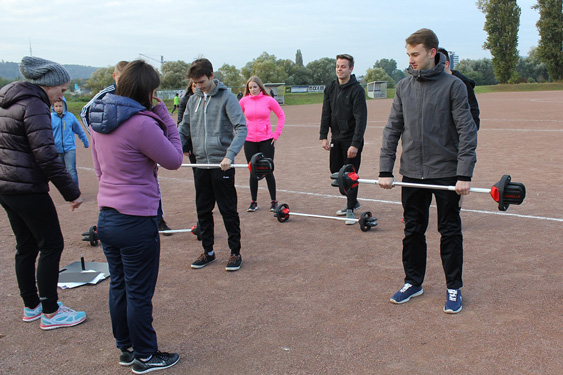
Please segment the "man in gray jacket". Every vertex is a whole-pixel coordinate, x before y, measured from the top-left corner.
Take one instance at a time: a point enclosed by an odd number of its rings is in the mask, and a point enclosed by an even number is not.
[[[235,172],[231,165],[244,144],[247,133],[245,116],[234,94],[222,83],[214,78],[212,63],[208,60],[203,58],[194,61],[188,70],[188,76],[196,87],[195,93],[189,98],[180,127],[180,135],[185,155],[194,154],[197,164],[220,164],[220,168],[195,168],[194,179],[196,194],[196,207],[204,252],[190,267],[197,269],[202,268],[215,260],[214,245],[214,230],[213,211],[216,201],[228,234],[228,243],[231,254],[226,267],[227,272],[240,269],[242,262],[240,251],[240,221],[237,209],[237,194],[235,186]]]
[[[388,122],[384,130],[380,159],[379,186],[385,189],[393,188],[393,170],[399,138],[403,144],[399,173],[403,175],[403,182],[442,185],[455,185],[455,191],[431,190],[419,188],[402,188],[402,199],[405,223],[403,246],[403,263],[405,274],[405,284],[391,299],[392,303],[401,304],[423,293],[422,284],[425,276],[427,249],[425,234],[428,225],[429,207],[434,193],[438,215],[438,229],[441,235],[440,250],[447,287],[447,295],[444,313],[456,313],[462,310],[461,288],[462,284],[463,243],[459,203],[461,195],[469,195],[471,178],[476,161],[477,129],[469,109],[466,87],[461,80],[444,72],[445,56],[438,52],[438,38],[431,29],[420,29],[406,38],[406,48],[409,59],[408,77],[398,83]]]

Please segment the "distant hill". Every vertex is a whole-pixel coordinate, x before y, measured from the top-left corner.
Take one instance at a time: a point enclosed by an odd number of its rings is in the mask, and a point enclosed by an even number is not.
[[[88,66],[69,64],[68,65],[62,64],[68,71],[72,79],[89,79],[93,72],[100,68]],[[19,77],[21,78],[21,74],[19,71],[19,63],[0,61],[0,77],[8,79],[15,79]]]

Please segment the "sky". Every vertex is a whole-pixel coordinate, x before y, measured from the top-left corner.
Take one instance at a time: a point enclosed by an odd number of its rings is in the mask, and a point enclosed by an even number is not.
[[[132,60],[140,57],[158,67],[162,56],[166,62],[181,60],[188,63],[199,57],[207,57],[217,71],[223,64],[235,65],[239,69],[265,51],[279,58],[295,61],[296,51],[300,48],[305,64],[324,57],[334,58],[339,53],[350,53],[355,59],[354,73],[360,77],[379,59],[395,59],[400,70],[408,66],[404,40],[413,32],[423,27],[432,29],[438,36],[441,46],[456,53],[462,59],[492,58],[489,51],[482,48],[487,36],[483,30],[485,15],[478,10],[474,0],[439,1],[381,0],[144,0],[49,0],[0,0],[0,61],[19,62],[26,54],[36,56],[65,64],[74,64],[102,67],[112,66],[120,60]],[[523,57],[538,44],[539,35],[535,24],[539,18],[538,11],[530,9],[537,0],[518,0],[521,10],[518,50]]]

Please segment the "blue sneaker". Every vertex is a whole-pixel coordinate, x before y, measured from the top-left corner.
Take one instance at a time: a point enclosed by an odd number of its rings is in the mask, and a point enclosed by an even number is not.
[[[27,308],[29,307],[24,307],[24,313],[22,319],[25,322],[29,322],[34,321],[40,318],[43,310],[42,309],[42,305],[40,302],[37,307],[33,309]],[[59,307],[63,305],[62,302],[58,302]]]
[[[401,304],[407,302],[412,298],[423,294],[423,290],[421,286],[414,286],[410,283],[406,283],[403,287],[391,297],[390,302],[397,304]]]
[[[86,320],[86,313],[82,311],[76,311],[64,305],[60,306],[56,313],[50,319],[44,314],[41,315],[41,319],[40,328],[44,330],[53,330],[51,329],[70,327],[80,324]]]
[[[454,314],[460,312],[462,309],[462,295],[460,289],[447,289],[447,299],[443,310],[445,313]]]

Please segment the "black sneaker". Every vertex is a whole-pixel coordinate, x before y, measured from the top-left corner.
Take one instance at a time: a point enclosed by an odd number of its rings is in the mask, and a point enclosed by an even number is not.
[[[153,354],[149,360],[144,361],[140,359],[135,359],[132,368],[132,372],[138,374],[142,374],[157,370],[166,369],[175,365],[179,360],[179,353],[169,353],[157,351],[157,352]]]
[[[158,222],[158,228],[159,232],[172,230],[170,227],[169,228],[164,220],[165,219],[159,219]],[[165,236],[169,236],[173,235],[173,233],[160,233]]]
[[[240,254],[233,254],[229,259],[226,267],[226,271],[236,271],[240,269],[242,263],[242,259]]]
[[[134,362],[135,358],[133,352],[129,350],[122,350],[120,355],[119,364],[123,366],[131,366]]]
[[[200,255],[198,259],[191,264],[191,268],[197,269],[202,268],[215,261],[216,259],[215,254],[211,255],[209,255],[205,252]]]
[[[256,201],[252,201],[248,209],[247,208],[247,212],[254,212],[258,210],[257,202]]]
[[[277,200],[273,200],[272,199],[271,204],[269,211],[272,212],[276,211],[275,210],[278,206],[278,202]]]

